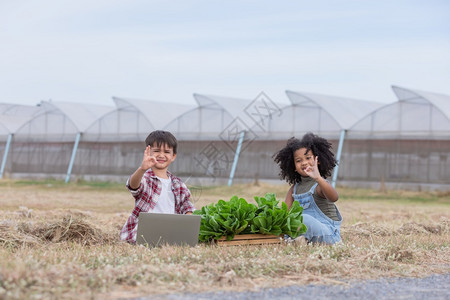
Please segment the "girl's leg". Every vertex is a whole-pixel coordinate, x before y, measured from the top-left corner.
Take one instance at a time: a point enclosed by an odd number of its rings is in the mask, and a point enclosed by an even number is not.
[[[333,244],[340,241],[340,237],[337,233],[337,229],[336,229],[329,225],[322,223],[313,217],[307,214],[303,214],[303,222],[307,227],[307,232],[303,236],[311,243],[320,243]]]

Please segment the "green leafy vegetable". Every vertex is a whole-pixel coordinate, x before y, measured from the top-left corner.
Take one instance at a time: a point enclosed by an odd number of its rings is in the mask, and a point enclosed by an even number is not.
[[[264,197],[254,197],[257,206],[247,202],[244,198],[240,198],[233,196],[229,201],[219,200],[216,205],[215,203],[202,207],[201,210],[196,210],[194,214],[202,216],[200,228],[199,240],[205,242],[226,236],[228,240],[232,240],[236,234],[252,233],[271,234],[276,235],[287,234],[293,238],[295,238],[306,232],[306,227],[303,223],[303,219],[302,215],[303,209],[296,200],[288,211],[286,203],[282,203],[281,207],[277,206],[279,202],[274,194],[267,193]]]
[[[257,208],[254,204],[250,204],[243,198],[238,198],[237,196],[233,196],[229,201],[219,200],[217,204],[212,204],[205,206],[200,210],[197,210],[193,213],[202,216],[200,228],[199,241],[208,241],[212,239],[218,239],[223,236],[227,236],[227,240],[232,240],[236,234],[239,234],[247,229],[251,220],[255,217],[255,212]]]

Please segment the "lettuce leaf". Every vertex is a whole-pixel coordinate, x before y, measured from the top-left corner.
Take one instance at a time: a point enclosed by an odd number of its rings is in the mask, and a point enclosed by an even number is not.
[[[281,207],[277,205],[279,203],[274,193],[268,193],[263,197],[253,197],[257,205],[247,202],[244,198],[233,196],[229,201],[219,200],[216,204],[212,203],[197,210],[193,213],[202,217],[200,227],[199,240],[205,242],[226,236],[227,240],[232,240],[236,234],[253,233],[269,234],[276,235],[287,234],[293,238],[295,238],[306,232],[306,227],[303,223],[303,219],[302,215],[303,209],[295,200],[289,211],[286,203],[282,202]]]

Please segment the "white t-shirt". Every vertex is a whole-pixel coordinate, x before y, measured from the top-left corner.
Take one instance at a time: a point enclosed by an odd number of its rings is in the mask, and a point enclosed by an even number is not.
[[[172,183],[170,178],[166,179],[158,177],[157,178],[161,181],[162,185],[161,193],[160,195],[157,203],[155,207],[152,211],[152,212],[157,213],[161,213],[174,214],[175,212],[175,198],[172,189]]]

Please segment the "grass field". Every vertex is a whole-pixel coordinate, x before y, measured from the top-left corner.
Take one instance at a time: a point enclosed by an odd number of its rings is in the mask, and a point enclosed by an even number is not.
[[[254,290],[260,288],[312,283],[345,285],[354,280],[370,279],[382,277],[420,277],[432,274],[448,273],[450,269],[450,193],[436,193],[393,191],[385,192],[338,188],[340,198],[337,204],[344,218],[341,231],[343,242],[334,246],[288,245],[219,247],[210,245],[200,245],[196,247],[163,247],[150,250],[144,247],[130,245],[119,241],[118,233],[133,208],[134,200],[123,185],[107,183],[91,183],[83,182],[66,184],[56,181],[14,181],[2,180],[0,186],[0,298],[12,299],[67,298],[121,298],[179,292],[194,292],[224,290]],[[192,188],[196,208],[222,199],[227,200],[234,194],[252,201],[253,196],[263,196],[266,192],[276,193],[278,198],[284,199],[288,185],[259,184]]]

